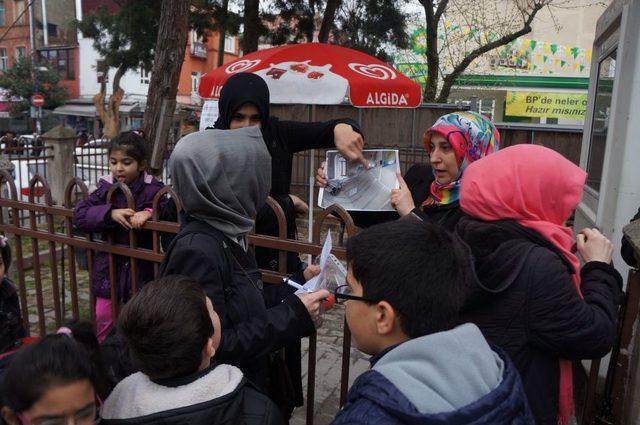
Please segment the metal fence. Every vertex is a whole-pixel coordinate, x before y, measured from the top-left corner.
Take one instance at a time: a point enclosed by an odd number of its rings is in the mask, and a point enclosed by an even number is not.
[[[152,249],[137,247],[135,231],[130,231],[129,245],[115,245],[112,240],[103,241],[93,240],[92,235],[76,235],[72,224],[73,208],[78,199],[88,196],[88,188],[81,179],[76,178],[67,185],[62,206],[53,205],[50,189],[46,179],[36,175],[30,183],[27,200],[20,198],[14,178],[7,171],[0,171],[3,193],[9,193],[0,197],[0,232],[10,236],[14,251],[16,280],[24,322],[40,336],[53,331],[68,319],[95,318],[94,300],[89,291],[94,256],[96,252],[108,253],[111,281],[115,281],[115,256],[129,256],[133,271],[139,260],[154,262],[156,273],[164,256],[160,241],[163,233],[177,233],[180,224],[159,221],[157,205],[162,196],[173,196],[180,209],[179,197],[168,186],[158,193],[153,203],[154,216],[143,228],[152,233]],[[601,397],[596,397],[596,386],[598,379],[598,361],[594,362],[587,384],[587,394],[582,424],[591,424],[594,418],[612,417],[623,402],[624,386],[631,367],[630,349],[634,326],[637,320],[640,295],[640,275],[631,271],[625,301],[621,309],[618,335],[607,377],[605,389]],[[321,212],[312,225],[312,243],[286,239],[286,220],[283,212],[277,203],[269,198],[268,203],[275,212],[279,225],[279,237],[250,234],[249,239],[250,245],[281,250],[278,272],[262,270],[265,284],[279,283],[286,272],[287,251],[318,256],[322,249],[320,232],[327,218],[338,215],[348,237],[358,232],[349,214],[339,206],[333,206]],[[316,368],[316,335],[309,336],[308,373],[306,403],[307,423],[313,425],[316,376],[325,372]],[[343,328],[340,392],[340,406],[345,402],[348,386],[350,359],[350,334],[345,322]],[[109,191],[108,200],[117,191],[122,191],[131,204],[133,199],[126,185],[118,183]],[[112,284],[113,316],[117,317],[120,307],[115,293],[117,285]],[[347,255],[343,246],[336,246],[331,252],[343,261]],[[132,272],[132,291],[137,291],[136,274]],[[41,202],[36,199],[35,192],[38,187],[42,188]],[[87,271],[78,266],[80,262],[86,262]],[[41,224],[35,218],[39,215],[45,218]],[[28,221],[21,220],[25,215]]]
[[[95,188],[100,178],[110,173],[108,152],[109,144],[109,140],[103,139],[93,143],[90,142],[82,146],[76,147],[74,152],[75,172],[75,176],[81,179],[87,186],[90,192]],[[172,151],[175,144],[168,144],[161,177],[161,181],[170,184],[170,178],[167,169],[167,164],[169,156]]]
[[[162,196],[174,196],[180,209],[179,199],[169,185],[158,193],[153,203],[154,216],[143,228],[152,232],[152,249],[137,247],[135,231],[131,231],[129,245],[115,245],[112,240],[102,241],[94,240],[92,235],[77,234],[72,226],[73,208],[77,201],[88,196],[89,191],[82,179],[76,178],[67,185],[62,206],[53,204],[49,185],[43,177],[36,176],[32,179],[28,200],[20,199],[14,181],[6,171],[0,171],[0,180],[8,196],[0,196],[0,206],[5,214],[0,215],[0,231],[10,237],[15,259],[15,276],[24,322],[29,330],[42,336],[53,331],[69,319],[95,319],[95,301],[90,292],[93,261],[96,252],[108,253],[111,280],[115,282],[115,256],[125,256],[131,259],[131,267],[134,271],[138,261],[143,260],[154,263],[156,274],[164,256],[161,247],[161,238],[164,233],[178,233],[179,223],[158,221],[158,203]],[[347,235],[355,234],[356,228],[346,211],[337,206],[325,210],[313,224],[313,243],[286,239],[286,221],[284,213],[276,202],[269,198],[268,202],[277,216],[280,236],[249,235],[250,245],[281,250],[279,272],[262,270],[265,284],[281,283],[287,264],[286,250],[316,256],[321,253],[320,230],[328,215],[341,217]],[[307,397],[307,424],[313,424],[316,369],[316,334],[309,338]],[[350,334],[345,325],[341,382],[341,404],[345,400],[349,374]],[[133,201],[131,193],[126,185],[117,182],[110,190],[107,199],[111,198],[116,191],[122,191],[132,205]],[[112,284],[113,317],[117,318],[120,308],[116,294],[117,285]],[[344,248],[337,246],[332,251],[338,258],[344,260],[346,255]],[[37,201],[33,194],[37,187],[43,187],[42,201]],[[140,282],[136,282],[136,273],[132,273],[132,291],[136,292]],[[40,225],[35,219],[39,214],[45,218]],[[28,219],[26,223],[18,217],[24,214]],[[86,264],[86,270],[79,266],[80,262]]]

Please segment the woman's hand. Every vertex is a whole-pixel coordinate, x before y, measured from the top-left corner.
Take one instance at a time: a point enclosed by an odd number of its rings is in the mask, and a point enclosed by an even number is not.
[[[293,202],[294,208],[296,215],[300,217],[304,217],[308,213],[309,207],[305,202],[295,195],[291,194],[289,194],[289,196]]]
[[[131,224],[134,229],[139,229],[151,218],[152,214],[151,212],[147,211],[139,211],[141,212],[136,212],[131,219]]]
[[[354,130],[350,124],[341,123],[334,126],[334,143],[336,148],[344,158],[345,158],[350,162],[360,162],[367,170],[369,167],[369,161],[365,159],[363,155],[364,141],[362,135]]]
[[[399,184],[399,189],[392,189],[391,194],[391,203],[394,208],[398,212],[400,216],[405,216],[409,214],[415,207],[415,205],[411,193],[408,188],[405,181],[400,173],[396,173]]]
[[[593,229],[585,228],[577,236],[577,248],[578,252],[586,263],[593,261],[600,261],[608,264],[611,263],[613,248],[613,244],[601,232],[594,228]]]
[[[315,186],[318,187],[324,188],[328,184],[328,180],[326,174],[326,161],[323,161],[320,166],[321,167],[317,169],[315,177]]]
[[[133,227],[132,226],[129,221],[129,218],[135,215],[137,213],[132,209],[127,208],[125,209],[115,209],[111,210],[111,219],[115,222],[119,224],[126,229],[129,230]]]
[[[302,293],[296,294],[304,304],[307,310],[312,321],[317,325],[319,322],[322,301],[327,298],[331,295],[329,291],[325,289],[309,293]]]

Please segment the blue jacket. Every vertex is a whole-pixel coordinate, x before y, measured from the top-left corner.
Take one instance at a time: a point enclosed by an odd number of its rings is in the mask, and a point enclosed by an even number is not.
[[[513,364],[503,352],[491,349],[483,338],[483,345],[474,350],[467,350],[468,345],[473,345],[479,331],[475,325],[467,324],[450,331],[411,340],[400,345],[384,355],[373,368],[358,377],[349,391],[346,403],[334,420],[333,425],[346,424],[419,424],[438,425],[442,424],[465,425],[503,425],[535,424],[519,376]],[[440,341],[429,341],[431,337],[453,332],[464,328],[453,344]],[[492,365],[491,354],[495,360]],[[406,347],[408,343],[414,347]]]

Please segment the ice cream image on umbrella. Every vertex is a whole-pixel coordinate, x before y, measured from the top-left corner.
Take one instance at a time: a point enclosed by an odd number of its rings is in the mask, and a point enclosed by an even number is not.
[[[329,95],[326,102],[319,101],[318,104],[329,103],[329,98],[335,98],[337,92],[343,97],[347,94],[348,86],[348,81],[343,77],[331,71],[331,64],[320,66],[312,65],[310,60],[304,61],[295,61],[283,62],[275,64],[271,63],[270,66],[255,73],[263,78],[267,83],[271,92],[278,92],[291,103],[300,103],[304,104],[308,102],[309,92],[311,90],[315,91],[315,95],[326,93]],[[321,83],[321,88],[316,84]]]

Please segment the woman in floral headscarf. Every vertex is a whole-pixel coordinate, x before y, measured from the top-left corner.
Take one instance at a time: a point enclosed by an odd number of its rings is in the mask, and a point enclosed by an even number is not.
[[[464,171],[469,164],[499,149],[500,137],[498,130],[490,120],[476,112],[456,112],[440,117],[433,126],[426,131],[423,137],[425,147],[430,157],[430,167],[423,165],[414,166],[406,172],[405,179],[398,174],[400,188],[392,191],[391,202],[400,216],[412,214],[425,221],[435,222],[450,230],[454,228],[461,214],[459,207],[459,188]]]

